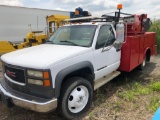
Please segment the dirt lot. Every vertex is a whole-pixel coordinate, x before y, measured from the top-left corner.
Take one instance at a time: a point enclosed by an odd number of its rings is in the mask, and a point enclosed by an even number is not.
[[[135,86],[142,86],[142,88],[147,88],[149,87],[151,83],[156,81],[160,81],[160,56],[156,57],[152,57],[151,62],[146,64],[147,65],[143,71],[140,71],[136,69],[129,73],[124,73],[119,76],[99,89],[95,91],[93,103],[90,110],[84,115],[75,119],[82,120],[135,120],[150,120],[152,117],[155,111],[156,106],[155,108],[153,105],[153,110],[151,104],[153,99],[157,97],[159,101],[160,99],[160,93],[158,92],[148,92],[148,94],[131,94],[135,92],[132,92],[132,91]],[[27,110],[22,108],[16,107],[16,106],[10,109],[9,109],[4,105],[0,101],[0,120],[23,120],[21,119],[28,120],[63,120],[65,119],[61,117],[55,112],[50,113],[46,114],[42,114]],[[145,89],[141,93],[146,93]],[[0,76],[1,78],[1,73]]]

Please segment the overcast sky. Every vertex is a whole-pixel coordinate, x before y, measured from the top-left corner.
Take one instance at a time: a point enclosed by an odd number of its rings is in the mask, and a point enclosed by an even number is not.
[[[0,0],[0,4],[3,5],[21,6],[22,7],[37,8],[48,9],[57,10],[74,11],[75,8],[77,7],[81,7],[85,10],[91,11],[92,15],[97,15],[101,16],[103,14],[115,11],[118,3],[122,3],[123,5],[123,10],[121,11],[133,14],[147,13],[149,17],[153,19],[153,18],[157,19],[160,18],[160,0]]]

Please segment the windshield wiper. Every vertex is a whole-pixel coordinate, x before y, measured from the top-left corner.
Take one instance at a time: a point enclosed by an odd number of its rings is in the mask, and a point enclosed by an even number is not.
[[[66,40],[61,40],[63,41],[59,41],[62,42],[71,43],[72,45],[79,46],[79,45],[73,42]]]
[[[53,44],[53,41],[50,41],[48,40],[44,43],[47,44]]]

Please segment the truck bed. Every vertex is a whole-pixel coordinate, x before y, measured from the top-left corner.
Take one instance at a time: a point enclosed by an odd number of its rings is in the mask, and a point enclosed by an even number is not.
[[[147,49],[148,50],[150,51],[150,56],[154,55],[156,50],[155,49],[156,37],[156,33],[154,32],[147,32],[144,34],[134,35],[130,35],[125,37],[125,41],[122,46],[121,53],[121,61],[119,69],[121,71],[129,72],[135,68],[142,63],[145,57]]]

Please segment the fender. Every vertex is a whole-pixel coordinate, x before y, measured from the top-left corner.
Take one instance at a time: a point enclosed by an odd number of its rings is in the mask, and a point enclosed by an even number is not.
[[[149,48],[151,47],[147,47],[147,49],[146,47],[143,55],[144,58],[147,52],[147,50],[150,50],[151,52],[152,53],[151,49]]]
[[[151,47],[147,47],[147,49],[146,47],[143,55],[143,59],[144,58],[148,50],[150,50],[151,54],[152,52],[150,48]],[[151,56],[151,55],[150,54],[150,56]]]
[[[93,78],[95,78],[94,71],[94,69],[92,63],[88,61],[83,61],[85,62],[81,62],[68,67],[62,70],[56,75],[55,84],[55,97],[58,98],[60,93],[62,83],[65,77],[69,74],[75,71],[88,67],[90,68],[93,76]]]

